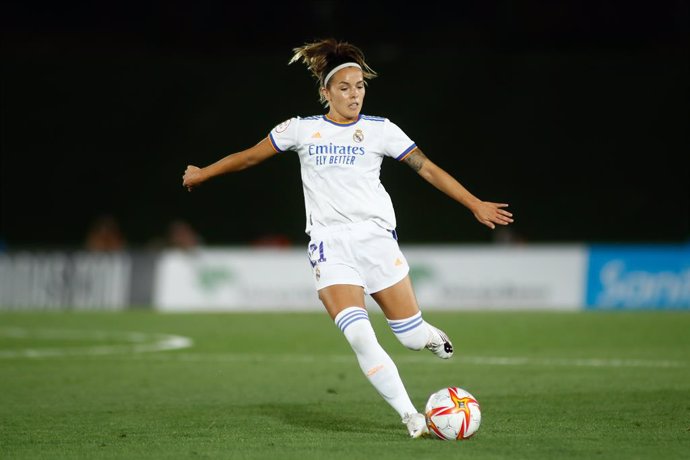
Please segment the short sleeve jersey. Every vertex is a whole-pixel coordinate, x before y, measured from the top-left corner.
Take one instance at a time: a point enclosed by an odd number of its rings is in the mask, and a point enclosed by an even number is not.
[[[345,124],[338,123],[323,115],[291,118],[276,126],[269,134],[269,138],[276,152],[295,151],[299,155],[306,213],[306,233],[310,234],[312,228],[330,226],[372,220],[391,231],[396,225],[394,209],[389,195],[380,181],[380,168],[385,155],[399,161],[416,149],[416,144],[395,124],[385,118],[363,115],[353,122]]]

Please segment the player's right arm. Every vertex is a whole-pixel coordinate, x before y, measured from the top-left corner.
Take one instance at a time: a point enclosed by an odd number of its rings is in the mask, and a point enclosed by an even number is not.
[[[204,182],[214,177],[229,173],[243,170],[256,165],[275,155],[277,151],[272,145],[269,138],[266,138],[251,148],[235,153],[229,155],[219,160],[212,164],[202,168],[192,165],[188,165],[183,176],[183,186],[190,191]]]

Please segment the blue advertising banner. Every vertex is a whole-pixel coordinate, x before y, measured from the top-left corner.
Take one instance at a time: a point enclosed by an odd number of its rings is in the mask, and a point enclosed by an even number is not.
[[[590,251],[587,278],[586,309],[690,309],[690,245],[652,245],[632,246],[592,245]]]

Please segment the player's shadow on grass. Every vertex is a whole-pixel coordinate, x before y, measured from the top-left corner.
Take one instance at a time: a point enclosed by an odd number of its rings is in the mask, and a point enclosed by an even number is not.
[[[344,432],[369,434],[376,433],[390,435],[398,435],[405,432],[403,424],[392,422],[383,422],[379,419],[372,420],[364,413],[360,416],[334,414],[332,406],[321,407],[313,405],[294,405],[285,404],[281,405],[258,406],[260,414],[277,418],[282,422],[304,429],[312,431]]]

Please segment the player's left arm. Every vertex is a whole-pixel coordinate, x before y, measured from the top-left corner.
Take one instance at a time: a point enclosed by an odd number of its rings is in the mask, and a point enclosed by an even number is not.
[[[428,182],[441,191],[470,210],[478,221],[494,230],[496,224],[501,225],[507,225],[513,222],[512,214],[503,208],[508,207],[508,204],[483,201],[475,196],[453,177],[426,157],[420,149],[416,148],[402,160]]]

